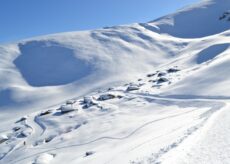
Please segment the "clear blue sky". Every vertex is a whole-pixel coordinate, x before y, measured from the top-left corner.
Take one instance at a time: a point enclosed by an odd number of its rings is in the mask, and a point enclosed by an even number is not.
[[[189,4],[200,1],[198,0],[0,0],[0,41],[1,43],[14,41],[25,38],[41,35],[60,32],[71,31],[94,29],[102,27],[123,24],[127,24],[137,22],[146,22],[157,18]]]

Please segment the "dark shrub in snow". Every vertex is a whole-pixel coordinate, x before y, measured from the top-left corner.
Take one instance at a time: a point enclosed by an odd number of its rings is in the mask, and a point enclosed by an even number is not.
[[[89,151],[85,153],[85,155],[86,157],[94,154],[94,152],[93,151]]]
[[[147,77],[151,77],[157,74],[155,73],[151,73],[153,74],[147,74]]]
[[[180,71],[179,69],[175,68],[171,68],[166,71],[169,73],[174,73]]]
[[[40,115],[41,116],[47,115],[53,112],[50,110],[46,110],[48,111],[41,112]]]
[[[21,129],[20,127],[15,127],[14,126],[13,131],[15,131],[15,132]]]
[[[17,121],[15,122],[18,123],[26,120],[28,118],[25,116],[23,117]]]

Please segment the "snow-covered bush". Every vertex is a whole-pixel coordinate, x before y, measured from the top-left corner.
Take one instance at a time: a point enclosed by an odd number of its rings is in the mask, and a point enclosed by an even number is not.
[[[160,72],[156,75],[159,77],[165,76],[167,73],[165,72]]]
[[[83,103],[85,104],[84,107],[87,108],[91,106],[96,105],[98,104],[95,99],[96,98],[89,96],[85,96],[87,97],[84,97]]]
[[[77,101],[73,100],[68,100],[67,99],[66,104],[73,104]]]
[[[113,92],[111,93],[107,93],[100,95],[98,99],[99,101],[103,101],[116,98],[122,98],[123,96],[122,95],[118,93]]]
[[[168,82],[170,80],[166,79],[168,78],[162,77],[157,80],[157,84],[164,83],[164,82]]]
[[[65,113],[77,110],[78,109],[73,106],[73,105],[67,104],[69,105],[62,105],[60,108],[61,112],[64,113]]]
[[[130,85],[129,87],[128,85],[127,91],[131,91],[138,90],[140,89],[138,85]]]
[[[3,134],[4,135],[0,135],[0,144],[8,140],[8,136]]]

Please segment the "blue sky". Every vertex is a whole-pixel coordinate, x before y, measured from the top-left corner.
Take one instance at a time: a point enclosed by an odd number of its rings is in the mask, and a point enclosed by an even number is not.
[[[21,39],[41,35],[69,31],[73,31],[93,29],[108,26],[138,22],[146,22],[157,18],[189,4],[200,1],[198,0],[0,0],[0,42],[2,43],[14,41]]]

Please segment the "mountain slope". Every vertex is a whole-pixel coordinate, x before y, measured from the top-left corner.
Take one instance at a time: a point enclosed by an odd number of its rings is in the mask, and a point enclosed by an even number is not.
[[[160,30],[157,31],[160,33],[166,33],[176,37],[185,38],[197,38],[204,37],[220,33],[229,29],[230,25],[229,24],[229,20],[224,18],[221,22],[220,19],[224,12],[230,11],[229,10],[230,1],[226,0],[205,0],[198,4],[194,5],[190,7],[180,10],[177,13],[166,16],[159,19],[150,23],[150,25],[158,26],[156,27]]]
[[[64,100],[68,98],[82,95],[93,89],[100,87],[106,87],[106,84],[125,82],[138,77],[140,75],[151,70],[155,67],[160,65],[174,58],[176,53],[187,43],[181,43],[175,39],[175,42],[164,45],[164,42],[169,42],[169,37],[160,37],[160,35],[147,30],[137,24],[130,26],[124,26],[86,32],[80,32],[54,35],[40,38],[34,40],[24,41],[22,43],[3,46],[1,55],[7,56],[7,59],[1,58],[2,76],[6,78],[1,80],[1,98],[5,100],[3,104],[0,103],[1,108],[6,110],[10,108],[12,110],[15,108],[22,107],[24,112],[26,107],[35,110],[37,105],[40,109],[48,105],[51,105]],[[9,72],[15,72],[11,77]],[[49,101],[47,105],[47,97],[49,97]],[[65,58],[66,62],[62,62]],[[46,94],[44,97],[44,91]]]
[[[30,163],[97,163],[115,164],[120,163],[169,163],[173,161],[177,163],[200,163],[204,160],[210,163],[221,163],[221,161],[229,161],[228,140],[228,125],[224,126],[230,119],[227,113],[229,102],[230,79],[227,75],[229,71],[230,31],[229,10],[230,0],[205,0],[198,4],[182,9],[177,12],[147,23],[139,23],[105,28],[91,31],[73,32],[38,37],[0,46],[0,117],[1,121],[0,134],[0,163],[15,163],[19,164]],[[209,151],[211,142],[213,152]],[[217,124],[217,120],[221,120],[221,125]],[[218,141],[224,138],[220,146]],[[217,153],[221,147],[221,156]],[[218,135],[222,129],[225,133]],[[206,153],[211,160],[205,158]]]

